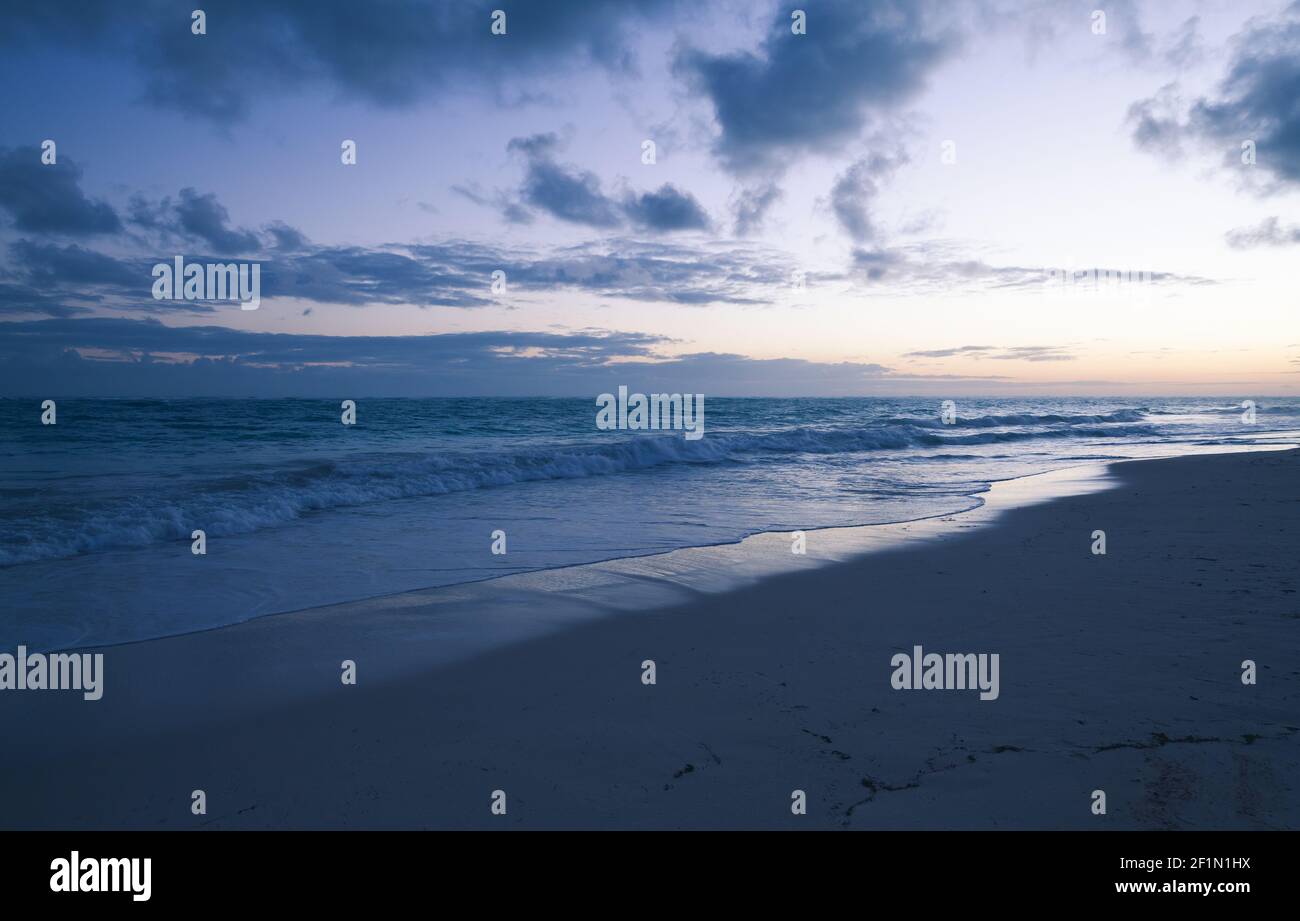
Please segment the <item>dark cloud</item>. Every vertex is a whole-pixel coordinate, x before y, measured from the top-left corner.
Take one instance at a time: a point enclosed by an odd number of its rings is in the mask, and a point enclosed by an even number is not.
[[[552,156],[556,142],[555,135],[540,135],[529,138],[517,138],[509,142],[508,149],[523,153],[526,159],[526,173],[520,192],[523,202],[560,220],[601,229],[615,228],[621,225],[622,217],[616,204],[602,193],[598,177],[590,171],[577,171],[557,164]]]
[[[260,244],[256,234],[246,230],[235,230],[230,228],[228,211],[217,200],[213,193],[199,195],[193,188],[185,188],[180,191],[180,201],[176,208],[180,229],[185,235],[208,244],[214,252],[221,255],[253,252],[260,248]]]
[[[68,317],[89,312],[89,308],[69,303],[62,298],[30,285],[0,281],[0,314],[32,316]]]
[[[1286,246],[1300,244],[1300,224],[1282,225],[1278,217],[1274,216],[1265,219],[1255,226],[1232,229],[1225,235],[1228,244],[1234,248],[1243,249],[1267,246]]]
[[[403,248],[377,249],[350,246],[317,248],[308,252],[267,260],[262,269],[263,297],[291,297],[319,302],[359,306],[371,304],[412,304],[424,307],[480,307],[490,304],[490,270],[477,271],[455,260],[457,248],[422,247],[418,256]]]
[[[115,303],[132,303],[152,309],[155,304],[150,297],[150,262],[123,260],[76,245],[61,245],[22,239],[8,245],[8,257],[0,271],[0,313],[19,315],[69,316],[87,312],[91,306]]]
[[[123,395],[160,392],[191,395],[332,395],[342,388],[351,394],[546,393],[547,381],[564,388],[566,379],[599,373],[613,358],[648,358],[662,339],[635,333],[574,333],[491,332],[414,336],[324,336],[251,332],[216,326],[170,327],[156,321],[99,318],[76,321],[51,320],[0,324],[0,382],[7,386],[26,376],[22,390]]]
[[[553,132],[513,138],[507,143],[507,150],[522,153],[528,160],[543,159],[551,159],[560,149],[560,138]]]
[[[89,349],[130,353],[172,352],[195,357],[218,358],[232,357],[296,369],[311,365],[345,361],[360,365],[434,365],[453,359],[488,358],[514,349],[600,364],[614,358],[648,357],[663,338],[639,333],[573,333],[490,332],[408,336],[333,336],[255,332],[216,326],[169,326],[153,319],[95,318],[68,322],[54,320],[5,323],[6,343],[38,344],[48,349]],[[3,354],[10,359],[25,350],[11,345]]]
[[[593,64],[615,73],[636,73],[629,39],[637,29],[661,19],[676,5],[675,0],[548,0],[544,3],[501,0],[377,0],[367,3],[343,0],[213,0],[202,7],[207,14],[207,35],[190,34],[190,7],[166,0],[135,0],[129,3],[86,3],[81,0],[43,0],[39,3],[0,3],[0,47],[55,45],[115,54],[130,52],[142,72],[145,98],[155,104],[225,123],[245,117],[254,98],[273,92],[325,87],[382,107],[408,105],[454,83],[501,89],[533,76]],[[489,32],[495,8],[507,12],[507,34],[496,37]]]
[[[864,3],[859,0],[812,0],[799,6],[807,11],[807,35],[792,35],[790,9],[778,8],[758,52],[740,51],[716,55],[691,48],[678,51],[674,70],[711,101],[719,134],[714,151],[732,171],[779,170],[789,156],[812,151],[823,153],[854,138],[873,119],[908,101],[921,89],[927,76],[955,45],[953,33],[932,33],[924,19],[930,5],[901,0]]]
[[[99,396],[297,396],[318,397],[500,395],[594,396],[622,384],[647,390],[704,392],[709,395],[851,395],[878,392],[906,393],[947,391],[955,381],[1001,382],[1005,377],[899,374],[876,362],[823,363],[797,359],[753,359],[740,355],[710,352],[671,356],[662,353],[671,341],[644,333],[591,330],[546,333],[502,331],[405,336],[327,336],[243,331],[216,326],[169,327],[155,320],[93,318],[0,323],[0,390],[11,395],[33,394],[42,397],[93,393]]]
[[[145,230],[161,232],[170,232],[173,217],[168,213],[170,199],[166,199],[162,202],[155,202],[138,193],[130,197],[127,208],[127,218],[130,223]]]
[[[60,246],[20,240],[10,245],[10,253],[15,264],[23,266],[30,283],[48,288],[59,286],[109,286],[119,288],[140,285],[141,279],[149,277],[146,269],[141,273],[141,268],[77,245]]]
[[[1168,94],[1137,102],[1131,107],[1128,120],[1136,143],[1142,148],[1163,152],[1175,151],[1183,141],[1222,152],[1223,163],[1238,169],[1260,169],[1278,184],[1300,185],[1300,77],[1300,3],[1293,4],[1276,19],[1254,21],[1232,41],[1233,51],[1226,71],[1213,94],[1197,98],[1184,110],[1171,108]],[[1255,143],[1257,163],[1243,167],[1242,144],[1247,140]]]
[[[309,248],[310,242],[299,230],[283,222],[277,221],[267,225],[266,230],[271,236],[277,249],[288,252],[300,252]]]
[[[531,219],[523,205],[538,210],[560,220],[599,229],[614,229],[629,224],[636,228],[656,233],[707,229],[711,225],[706,213],[695,197],[667,183],[655,191],[640,193],[628,192],[618,199],[602,192],[600,180],[594,173],[558,163],[554,157],[560,144],[556,135],[549,133],[511,139],[507,149],[524,156],[525,176],[519,191],[519,201],[500,200],[504,216],[513,223],[526,223]],[[459,193],[481,204],[485,201],[482,194],[460,187]]]
[[[115,233],[121,229],[120,219],[109,203],[88,199],[80,187],[82,171],[75,161],[65,155],[58,156],[56,163],[47,165],[41,163],[41,150],[34,145],[14,148],[0,148],[0,207],[10,214],[17,229],[26,232],[84,236]]]
[[[475,308],[510,301],[491,292],[494,271],[504,271],[510,293],[570,290],[605,297],[704,305],[714,303],[769,304],[793,268],[788,257],[762,248],[703,243],[689,247],[618,239],[540,253],[462,241],[370,247],[316,245],[288,224],[269,224],[265,237],[240,242],[258,246],[240,255],[260,264],[262,298],[291,298],[342,305],[409,304],[425,307]],[[155,301],[152,297],[152,265],[174,256],[156,249],[121,258],[78,246],[60,246],[23,240],[10,245],[5,267],[0,272],[0,311],[64,316],[94,304],[120,309],[211,312],[217,307],[203,301]],[[150,228],[165,242],[184,230],[165,207],[150,210]],[[202,249],[184,253],[189,262],[222,262],[223,254]],[[655,213],[645,218],[670,224],[682,217]],[[220,242],[224,221],[206,230]],[[140,241],[125,236],[122,241],[139,247]]]
[[[840,226],[856,244],[868,243],[876,240],[878,231],[870,213],[870,208],[879,191],[879,182],[891,176],[906,158],[902,154],[893,156],[872,153],[854,162],[846,171],[837,177],[831,191],[831,208]]]
[[[656,232],[666,232],[684,230],[707,230],[711,222],[702,207],[694,197],[670,184],[664,184],[657,191],[628,195],[622,203],[622,211],[635,227]]]
[[[521,280],[525,286],[546,289],[565,286],[599,295],[633,300],[698,305],[715,303],[764,304],[772,302],[780,291],[787,287],[795,265],[788,257],[762,248],[712,245],[685,247],[662,243],[641,243],[618,240],[606,245],[571,248],[516,267],[509,277]]]
[[[227,211],[214,196],[186,188],[173,200],[131,199],[130,220],[145,235],[121,234],[117,248],[134,247],[132,256],[111,255],[82,247],[20,241],[9,248],[11,265],[0,273],[3,312],[64,316],[92,305],[125,310],[213,312],[220,306],[204,301],[157,301],[152,298],[152,265],[181,251],[190,262],[219,262],[233,254],[261,263],[261,296],[345,305],[407,304],[425,307],[473,308],[512,302],[492,292],[493,272],[505,272],[510,295],[571,290],[602,297],[693,305],[771,303],[787,288],[795,265],[789,256],[758,246],[732,246],[706,241],[687,246],[614,238],[587,245],[537,252],[463,241],[373,246],[321,246],[285,222],[272,222],[259,233],[231,226]],[[994,265],[948,255],[939,247],[917,245],[902,248],[860,247],[854,251],[851,277],[888,287],[891,292],[1026,287],[1046,282],[1046,269]],[[604,194],[593,179],[575,200],[534,195],[528,200],[551,215],[603,226],[606,214],[611,228],[630,226],[656,232],[709,228],[708,218],[694,198],[668,184],[651,193],[625,193],[620,201]],[[875,235],[865,208],[875,190],[874,177],[892,170],[895,160],[875,155],[857,163],[837,183],[832,199],[841,222],[860,239]],[[554,164],[555,137],[541,135],[512,142],[512,149],[527,156],[530,177],[541,167]],[[1154,273],[1151,281],[1201,283],[1208,280]],[[779,194],[770,187],[763,194],[769,198]]]
[[[167,197],[155,202],[136,194],[130,198],[127,211],[129,222],[137,228],[151,233],[160,245],[176,246],[197,245],[214,255],[239,255],[255,253],[265,248],[263,239],[251,229],[231,227],[228,212],[213,193],[200,193],[191,186],[181,190],[177,200]],[[264,228],[269,240],[281,249],[296,250],[306,248],[307,240],[300,232],[281,221],[276,221]]]

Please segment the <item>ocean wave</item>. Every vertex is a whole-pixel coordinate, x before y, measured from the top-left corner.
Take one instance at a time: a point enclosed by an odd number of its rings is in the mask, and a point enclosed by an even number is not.
[[[1199,406],[1183,408],[1151,410],[1149,414],[1153,416],[1216,415],[1241,415],[1246,411],[1240,402],[1217,406]],[[1300,403],[1256,402],[1255,408],[1257,415],[1300,415]]]
[[[108,550],[190,539],[193,529],[203,529],[209,537],[243,534],[280,526],[315,511],[364,506],[383,501],[424,497],[537,481],[606,476],[672,465],[759,464],[796,455],[844,455],[913,448],[943,448],[1049,439],[1091,439],[1154,434],[1151,427],[1133,424],[1145,415],[1134,408],[1101,415],[996,415],[963,420],[940,431],[926,419],[886,420],[854,428],[795,428],[770,432],[713,432],[698,441],[686,441],[680,433],[641,433],[610,441],[470,454],[382,454],[336,460],[311,460],[286,468],[232,476],[188,487],[187,491],[170,496],[137,495],[100,508],[65,507],[0,524],[0,566]]]
[[[1146,407],[1122,409],[1103,414],[1036,414],[1028,413],[980,416],[969,418],[958,417],[955,423],[944,423],[940,418],[919,418],[897,417],[881,421],[894,424],[907,424],[929,428],[985,428],[1035,425],[1125,423],[1142,422],[1150,412]]]

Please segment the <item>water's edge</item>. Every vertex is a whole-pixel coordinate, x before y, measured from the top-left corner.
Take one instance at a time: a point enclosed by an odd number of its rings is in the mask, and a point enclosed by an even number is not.
[[[1109,461],[1093,461],[994,482],[987,491],[970,496],[979,503],[967,510],[903,521],[804,530],[804,553],[793,553],[794,531],[763,531],[732,542],[679,548],[657,553],[495,576],[486,579],[371,596],[367,598],[259,615],[234,623],[111,644],[72,645],[65,649],[109,649],[205,634],[267,628],[271,622],[307,626],[316,618],[363,620],[414,613],[440,621],[436,633],[453,640],[420,661],[438,665],[464,658],[506,641],[524,639],[577,620],[663,608],[705,594],[733,591],[769,577],[841,563],[868,554],[943,539],[969,529],[987,527],[1008,510],[1106,490],[1118,485],[1110,470],[1116,464],[1182,457],[1297,449],[1298,444],[1277,444]]]

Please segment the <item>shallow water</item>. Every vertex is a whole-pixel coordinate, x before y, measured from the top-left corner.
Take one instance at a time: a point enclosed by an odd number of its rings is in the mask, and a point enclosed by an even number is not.
[[[130,641],[218,626],[265,614],[503,575],[727,542],[760,532],[912,520],[970,509],[993,482],[1093,460],[1175,454],[1214,446],[1282,440],[1300,426],[1300,404],[1259,398],[1255,423],[1244,422],[1238,398],[959,400],[955,424],[941,422],[939,401],[908,399],[707,399],[705,438],[690,442],[679,432],[606,432],[595,429],[595,401],[560,399],[359,400],[356,426],[343,426],[337,402],[296,400],[59,401],[56,426],[42,426],[35,401],[0,400],[5,439],[0,449],[0,591],[10,602],[0,620],[0,644],[38,649]],[[208,554],[192,555],[189,535],[197,528],[207,533]],[[492,554],[492,533],[506,532],[506,554]]]

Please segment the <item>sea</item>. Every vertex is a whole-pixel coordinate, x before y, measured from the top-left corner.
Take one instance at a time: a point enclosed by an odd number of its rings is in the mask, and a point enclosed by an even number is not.
[[[260,616],[505,575],[737,541],[756,533],[906,521],[956,513],[978,506],[991,483],[1093,461],[1173,455],[1300,440],[1300,400],[1226,397],[1128,399],[957,399],[947,422],[938,399],[831,399],[707,398],[704,437],[690,441],[679,431],[603,431],[596,427],[597,404],[590,399],[358,399],[355,424],[344,424],[339,400],[60,399],[54,425],[42,425],[40,400],[0,399],[0,646],[57,649],[130,642],[218,627]],[[205,532],[206,554],[193,553],[197,530]]]

